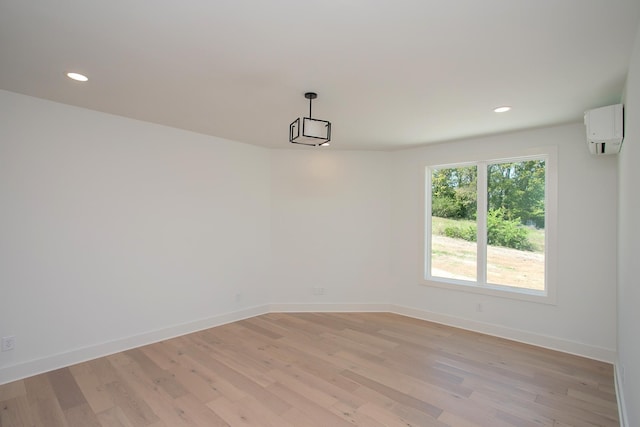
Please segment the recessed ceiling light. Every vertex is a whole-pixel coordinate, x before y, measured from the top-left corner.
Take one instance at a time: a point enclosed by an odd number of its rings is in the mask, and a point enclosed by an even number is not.
[[[69,78],[77,81],[84,82],[88,81],[88,77],[87,77],[84,75],[78,73],[72,72],[67,73],[67,75]]]
[[[506,112],[511,110],[511,107],[509,106],[502,106],[495,108],[493,111],[497,113],[501,113]]]

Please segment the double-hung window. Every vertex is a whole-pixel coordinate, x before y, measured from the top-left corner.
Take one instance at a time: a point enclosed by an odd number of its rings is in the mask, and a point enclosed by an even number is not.
[[[426,167],[425,204],[425,246],[424,279],[426,284],[475,292],[550,303],[555,303],[556,215],[556,159],[554,150],[543,150],[531,155],[492,159],[453,164],[435,165]]]

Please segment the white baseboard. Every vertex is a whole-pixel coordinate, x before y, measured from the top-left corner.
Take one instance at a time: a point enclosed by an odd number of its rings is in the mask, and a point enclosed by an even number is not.
[[[292,313],[297,312],[379,312],[390,312],[393,305],[391,304],[380,303],[362,304],[338,303],[332,304],[326,303],[310,304],[272,304],[268,307],[270,312]]]
[[[549,336],[493,324],[436,313],[421,310],[405,306],[393,305],[390,311],[397,314],[429,321],[485,334],[567,353],[605,362],[614,364],[616,357],[616,351],[611,349],[595,346],[585,344]]]
[[[0,368],[0,385],[42,373],[123,351],[194,332],[264,314],[269,312],[269,306],[262,305],[216,316],[127,337],[121,339],[69,351]]]
[[[200,320],[124,338],[117,340],[49,356],[0,368],[0,384],[6,383],[100,357],[209,328],[272,312],[389,312],[508,339],[607,362],[614,363],[616,359],[614,350],[598,347],[492,324],[425,311],[409,307],[383,303],[355,304],[273,304],[253,307]],[[616,377],[617,385],[620,378]]]
[[[623,392],[624,390],[622,386],[623,382],[622,374],[622,369],[620,369],[620,362],[618,359],[614,365],[614,372],[615,390],[617,398],[619,416],[620,426],[623,427],[628,427],[626,406]]]

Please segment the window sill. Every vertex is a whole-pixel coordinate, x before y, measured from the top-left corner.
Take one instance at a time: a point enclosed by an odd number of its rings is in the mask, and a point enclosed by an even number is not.
[[[492,296],[551,305],[556,305],[556,300],[555,295],[551,294],[547,291],[540,291],[516,287],[486,284],[480,284],[460,280],[431,277],[427,279],[422,279],[420,284],[424,286],[434,287],[456,291]]]

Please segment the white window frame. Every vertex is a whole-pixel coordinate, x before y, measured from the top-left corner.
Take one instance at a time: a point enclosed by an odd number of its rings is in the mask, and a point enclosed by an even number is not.
[[[450,162],[425,165],[424,170],[425,177],[422,195],[424,199],[423,233],[424,248],[422,262],[421,283],[424,285],[453,290],[551,304],[556,304],[557,286],[557,218],[558,214],[557,187],[557,147],[542,147],[535,149],[524,150],[506,155],[488,156],[470,161]],[[544,291],[501,285],[489,284],[486,280],[486,265],[487,261],[486,242],[487,180],[487,164],[527,161],[528,160],[545,160],[545,287]],[[478,273],[476,281],[471,281],[432,276],[431,271],[431,178],[433,169],[473,166],[478,166],[478,194],[477,251]]]

